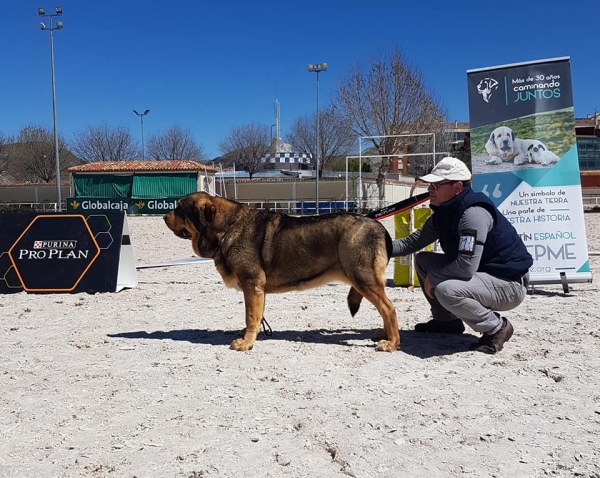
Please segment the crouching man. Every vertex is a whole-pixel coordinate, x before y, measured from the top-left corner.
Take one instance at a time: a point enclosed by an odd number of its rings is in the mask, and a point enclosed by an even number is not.
[[[413,253],[438,240],[444,253],[420,252],[415,257],[416,272],[426,298],[431,306],[432,320],[415,325],[415,331],[430,333],[461,334],[465,329],[463,322],[482,336],[473,348],[484,353],[494,354],[502,350],[504,345],[513,336],[513,325],[498,311],[508,311],[518,306],[525,299],[529,278],[529,268],[533,265],[533,260],[515,229],[484,193],[475,193],[471,187],[471,173],[463,162],[455,158],[445,157],[429,173],[419,179],[429,184],[430,206],[434,212],[420,229],[405,238],[394,241],[392,257],[403,256]]]

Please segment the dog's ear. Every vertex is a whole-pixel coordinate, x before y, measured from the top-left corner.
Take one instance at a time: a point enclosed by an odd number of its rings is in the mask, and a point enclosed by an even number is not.
[[[493,143],[495,142],[495,138],[494,133],[493,131],[490,135],[489,141]]]
[[[203,211],[204,217],[207,223],[210,223],[214,221],[216,213],[216,207],[213,202],[204,202],[203,207]]]
[[[196,200],[190,196],[185,196],[179,200],[178,208],[176,210],[176,214],[180,215],[184,220],[189,219],[197,230],[200,230],[200,226],[199,217],[200,212],[197,206]]]
[[[515,139],[515,134],[513,130],[511,128],[511,135],[513,142]]]
[[[198,215],[198,211],[195,200],[189,196],[185,196],[179,200],[178,204],[179,214],[183,219],[187,218],[191,218]]]

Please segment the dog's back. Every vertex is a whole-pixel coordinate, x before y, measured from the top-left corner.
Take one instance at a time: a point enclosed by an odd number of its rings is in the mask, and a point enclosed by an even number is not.
[[[292,216],[276,212],[260,211],[244,206],[237,212],[245,220],[236,222],[221,244],[221,251],[240,256],[236,263],[244,263],[246,268],[248,263],[260,264],[266,276],[266,292],[279,292],[310,288],[336,280],[351,283],[358,269],[376,270],[383,275],[391,254],[392,241],[387,231],[381,223],[367,217],[350,213],[335,213],[316,216]]]

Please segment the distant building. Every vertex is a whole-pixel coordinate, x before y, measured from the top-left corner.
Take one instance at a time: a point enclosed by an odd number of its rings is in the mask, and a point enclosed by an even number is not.
[[[173,160],[169,161],[122,161],[92,162],[67,169],[71,175],[71,197],[113,198],[152,198],[181,197],[192,192],[203,191],[214,193],[215,189],[215,176],[217,169],[194,161],[186,160]]]
[[[581,171],[600,171],[600,113],[596,112],[593,116],[589,115],[585,118],[575,118],[576,139],[578,149],[579,165]]]
[[[294,152],[291,144],[283,142],[280,136],[280,130],[279,103],[276,98],[275,105],[275,132],[275,136],[271,138],[271,142],[270,151],[261,158],[261,163],[273,164],[277,164],[278,167],[298,170],[302,168],[305,169],[308,165],[312,163],[312,158],[306,153]]]
[[[455,121],[446,123],[446,131],[449,136],[450,150],[452,151],[460,149],[464,144],[466,139],[470,134],[470,126],[469,122],[463,122]]]

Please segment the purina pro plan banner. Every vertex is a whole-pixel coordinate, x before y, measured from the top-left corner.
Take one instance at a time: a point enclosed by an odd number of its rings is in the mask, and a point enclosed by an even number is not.
[[[467,71],[473,180],[473,188],[486,194],[516,229],[534,260],[531,272],[531,284],[560,283],[560,274],[564,272],[569,283],[591,281],[592,277],[589,266],[577,152],[569,57],[564,57]]]
[[[62,213],[4,213],[0,215],[0,294],[24,292],[33,293],[76,293],[117,292],[137,285],[135,261],[131,244],[126,214],[121,211],[109,211],[104,213],[86,215]]]

